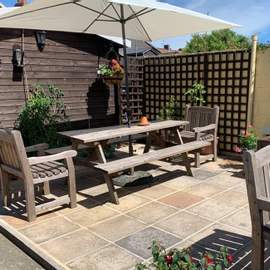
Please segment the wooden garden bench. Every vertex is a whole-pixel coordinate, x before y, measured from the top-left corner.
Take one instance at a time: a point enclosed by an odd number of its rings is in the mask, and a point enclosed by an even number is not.
[[[45,145],[43,144],[26,148],[24,146],[21,134],[18,130],[12,130],[0,129],[0,177],[2,197],[2,202],[4,206],[8,206],[9,202],[9,191],[8,184],[10,175],[14,176],[24,181],[24,185],[27,215],[28,221],[34,221],[38,212],[40,213],[57,206],[69,203],[71,208],[76,207],[76,192],[75,173],[73,159],[77,154],[77,152],[73,150],[67,151],[53,155],[33,157],[27,158],[27,152],[40,151],[45,151]],[[69,196],[64,197],[42,204],[36,206],[35,202],[34,185],[48,183],[51,181],[63,178],[68,178],[69,192]],[[57,162],[61,160],[65,161],[65,163]]]
[[[270,241],[270,193],[269,195],[270,187],[270,146],[267,146],[256,152],[252,151],[246,151],[243,153],[243,157],[245,172],[247,189],[252,225],[252,270],[264,270],[264,258],[265,240]]]
[[[112,174],[126,170],[150,162],[167,158],[173,157],[179,155],[184,154],[185,158],[185,165],[188,175],[193,175],[191,169],[190,164],[187,157],[187,152],[197,150],[204,147],[211,145],[211,143],[206,141],[194,141],[188,143],[169,147],[158,150],[145,153],[141,155],[138,155],[125,158],[105,163],[96,165],[95,168],[103,172],[103,174],[108,187],[111,198],[114,203],[119,204],[119,200],[114,186],[112,178]]]
[[[205,160],[212,158],[215,162],[217,158],[217,149],[218,139],[217,135],[219,114],[219,109],[218,105],[213,108],[202,106],[193,106],[187,105],[186,109],[185,120],[189,122],[189,124],[185,126],[185,130],[181,131],[181,136],[184,142],[188,142],[198,140],[203,140],[211,142],[212,150],[209,154],[205,156]],[[202,158],[199,151],[195,151],[195,167],[199,167],[202,160]]]

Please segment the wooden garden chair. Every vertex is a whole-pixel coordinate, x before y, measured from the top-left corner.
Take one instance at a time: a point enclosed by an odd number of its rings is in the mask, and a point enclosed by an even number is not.
[[[217,159],[217,149],[218,139],[217,135],[219,114],[219,109],[218,105],[213,108],[202,106],[193,106],[187,105],[186,108],[185,120],[190,123],[184,127],[186,128],[181,132],[181,136],[184,142],[188,142],[198,140],[203,140],[211,142],[211,147],[212,149],[210,154],[206,156],[206,159],[212,158],[215,162]],[[201,162],[200,152],[198,150],[195,154],[195,167],[199,167]]]
[[[245,172],[247,189],[252,225],[252,270],[264,270],[264,252],[265,244],[264,240],[270,240],[270,171],[270,145],[261,149],[255,153],[254,151],[246,151],[243,153],[243,157]]]
[[[78,152],[71,150],[53,155],[32,157],[28,158],[26,150],[31,151],[40,151],[44,150],[42,145],[32,146],[25,149],[22,137],[20,132],[16,130],[12,130],[0,129],[0,177],[2,196],[2,202],[4,206],[9,206],[9,176],[14,176],[24,181],[24,185],[27,216],[29,222],[35,220],[37,213],[40,213],[57,206],[69,203],[71,208],[76,207],[76,195],[75,172],[72,158],[76,156]],[[68,178],[69,196],[64,196],[61,198],[45,203],[39,205],[35,205],[34,185],[39,184],[45,184],[48,193],[49,182],[60,178]],[[57,162],[62,160],[66,162],[63,163]]]

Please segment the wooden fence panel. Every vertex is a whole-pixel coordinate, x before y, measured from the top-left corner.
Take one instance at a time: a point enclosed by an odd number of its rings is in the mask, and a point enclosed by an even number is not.
[[[235,145],[239,143],[239,135],[242,130],[246,130],[249,81],[250,57],[250,51],[240,50],[236,51],[227,51],[195,54],[166,56],[145,58],[144,63],[144,110],[150,119],[156,119],[160,110],[169,100],[172,95],[178,103],[182,113],[182,117],[184,116],[185,106],[189,101],[185,93],[195,82],[199,82],[205,85],[207,91],[206,98],[206,105],[212,107],[217,104],[220,108],[219,129],[219,150],[232,152]]]

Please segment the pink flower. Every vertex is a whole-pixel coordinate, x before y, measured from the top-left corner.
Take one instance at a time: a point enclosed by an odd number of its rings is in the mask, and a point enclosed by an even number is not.
[[[233,149],[236,153],[241,153],[242,151],[242,149],[238,146],[234,146]]]

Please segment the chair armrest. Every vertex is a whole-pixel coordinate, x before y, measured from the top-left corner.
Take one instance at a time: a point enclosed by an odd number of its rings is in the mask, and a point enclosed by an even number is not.
[[[26,147],[25,148],[26,152],[28,153],[35,152],[44,151],[48,149],[49,147],[50,146],[46,143],[43,143],[34,145]]]
[[[262,196],[259,196],[257,199],[257,203],[260,210],[267,211],[269,211],[270,213],[270,199]]]
[[[33,157],[28,158],[29,164],[32,165],[33,165],[46,162],[61,160],[75,157],[77,154],[77,152],[73,150],[68,150],[70,151],[65,151],[57,154],[45,156]]]
[[[216,129],[216,124],[212,124],[202,127],[197,127],[193,128],[193,131],[196,133],[205,132],[203,131],[208,131]]]

